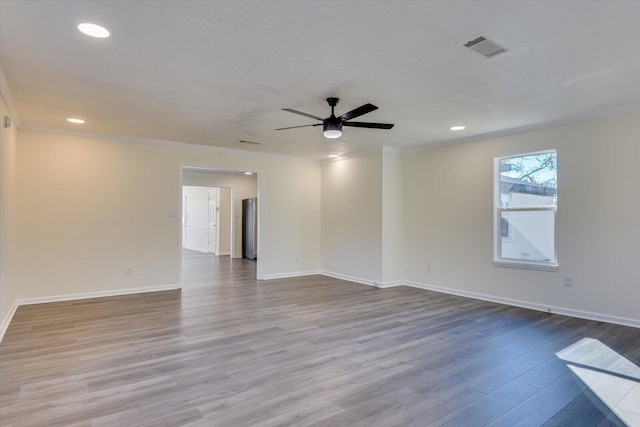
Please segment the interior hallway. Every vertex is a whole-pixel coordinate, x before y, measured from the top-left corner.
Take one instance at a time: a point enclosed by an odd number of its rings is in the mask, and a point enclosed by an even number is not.
[[[182,250],[182,288],[185,289],[203,287],[217,286],[222,284],[231,285],[246,281],[251,281],[256,279],[256,261],[240,258],[232,258],[229,256],[217,256],[213,254],[200,252],[184,248]]]

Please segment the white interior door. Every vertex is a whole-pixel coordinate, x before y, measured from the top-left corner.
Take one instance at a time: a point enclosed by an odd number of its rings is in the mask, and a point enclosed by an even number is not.
[[[210,226],[209,222],[208,189],[204,187],[192,186],[183,186],[183,193],[186,198],[186,202],[183,206],[184,224],[184,228],[183,243],[185,248],[205,253],[209,252],[209,230]]]

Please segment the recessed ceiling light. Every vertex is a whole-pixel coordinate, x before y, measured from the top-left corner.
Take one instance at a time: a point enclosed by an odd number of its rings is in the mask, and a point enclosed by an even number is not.
[[[467,127],[459,125],[457,126],[452,126],[450,129],[450,130],[455,131],[463,130]]]
[[[78,124],[84,124],[85,122],[84,120],[76,118],[68,118],[67,121],[71,123]]]
[[[331,154],[327,157],[332,158],[336,158],[340,156],[336,154],[335,154]]]
[[[243,173],[246,175],[251,175],[254,173],[247,171]]]
[[[78,25],[78,29],[83,33],[89,36],[97,38],[106,38],[110,36],[109,31],[105,28],[99,25],[91,23],[82,23]]]

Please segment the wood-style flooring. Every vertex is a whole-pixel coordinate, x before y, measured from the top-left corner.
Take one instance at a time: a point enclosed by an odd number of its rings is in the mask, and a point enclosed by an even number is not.
[[[380,289],[322,276],[256,282],[254,261],[210,257],[186,256],[183,290],[24,306],[18,309],[0,346],[0,425],[5,426],[433,426],[640,426],[640,329],[549,314],[405,287]]]
[[[240,281],[250,281],[256,277],[256,261],[245,259],[232,259],[228,256],[217,256],[210,254],[182,248],[182,289],[189,289],[197,287],[225,286]]]

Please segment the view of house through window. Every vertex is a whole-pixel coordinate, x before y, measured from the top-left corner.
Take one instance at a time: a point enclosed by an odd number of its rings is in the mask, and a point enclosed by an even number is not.
[[[556,243],[557,182],[557,154],[554,150],[495,159],[495,181],[494,262],[499,263],[527,266],[535,268],[557,268]]]

